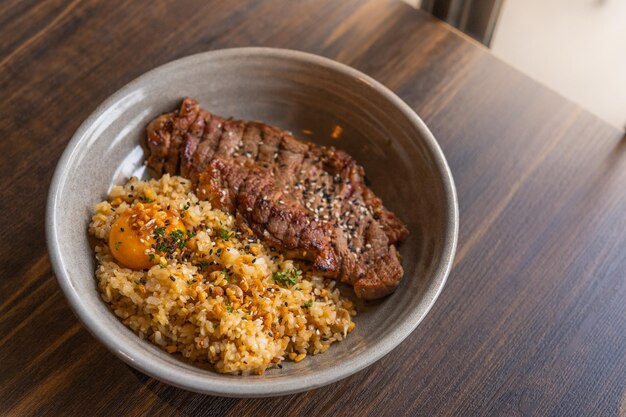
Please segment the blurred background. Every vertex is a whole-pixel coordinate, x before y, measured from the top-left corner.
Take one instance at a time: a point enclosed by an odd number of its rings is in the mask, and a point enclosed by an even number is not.
[[[624,128],[626,124],[626,0],[405,0],[411,5],[425,9],[437,17],[449,23],[490,48],[494,54],[514,67],[596,114],[601,118],[617,127]]]

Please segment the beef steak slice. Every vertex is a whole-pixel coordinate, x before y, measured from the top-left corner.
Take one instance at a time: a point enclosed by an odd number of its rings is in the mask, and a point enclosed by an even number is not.
[[[308,260],[322,274],[351,284],[359,298],[368,299],[380,298],[394,291],[404,274],[395,245],[407,237],[408,229],[364,183],[364,169],[344,151],[297,140],[289,133],[263,123],[228,120],[201,109],[197,101],[185,97],[179,110],[156,117],[147,127],[148,165],[160,175],[166,173],[185,176],[193,181],[199,197],[209,200],[213,206],[229,212],[267,242],[282,249],[289,257]]]

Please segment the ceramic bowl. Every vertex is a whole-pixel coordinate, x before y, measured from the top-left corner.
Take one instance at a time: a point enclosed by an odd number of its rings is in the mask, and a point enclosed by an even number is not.
[[[412,332],[429,311],[443,287],[452,263],[457,239],[458,211],[453,179],[441,149],[424,123],[403,101],[375,80],[349,67],[325,58],[296,51],[264,48],[238,48],[203,53],[174,61],[146,73],[119,90],[96,109],[75,133],[58,164],[49,193],[47,212],[47,237],[50,256],[59,283],[71,307],[88,330],[112,352],[129,365],[164,382],[193,391],[221,396],[250,397],[283,395],[311,389],[339,380],[370,365],[392,350]],[[365,167],[372,188],[399,217],[408,224],[411,235],[400,247],[405,275],[395,293],[380,301],[362,306],[355,320],[356,328],[343,342],[334,344],[326,353],[308,357],[299,363],[285,362],[283,369],[271,369],[263,375],[245,376],[224,375],[198,368],[138,337],[121,323],[99,296],[94,275],[94,256],[88,240],[87,227],[95,203],[104,199],[111,186],[122,183],[131,175],[145,177],[143,144],[146,124],[157,115],[176,108],[185,95],[198,99],[203,107],[214,113],[246,120],[260,120],[293,132],[297,137],[345,149]]]

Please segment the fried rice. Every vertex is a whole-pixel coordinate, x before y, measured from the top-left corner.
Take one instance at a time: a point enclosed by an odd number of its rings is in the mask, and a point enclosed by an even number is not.
[[[250,230],[241,230],[231,214],[212,208],[209,203],[198,199],[189,180],[180,177],[165,175],[161,178],[144,182],[132,177],[124,186],[113,186],[107,200],[96,204],[88,232],[98,240],[95,247],[97,285],[103,299],[120,319],[141,338],[146,339],[170,353],[177,354],[193,362],[208,363],[219,373],[261,373],[285,360],[300,361],[308,355],[326,351],[332,343],[343,340],[355,326],[352,318],[356,313],[353,302],[341,294],[334,281],[318,276],[304,265],[285,259],[280,252],[258,240]],[[150,256],[154,264],[145,270],[129,270],[118,263],[107,244],[112,225],[126,210],[152,204],[174,210],[189,232],[183,256]]]

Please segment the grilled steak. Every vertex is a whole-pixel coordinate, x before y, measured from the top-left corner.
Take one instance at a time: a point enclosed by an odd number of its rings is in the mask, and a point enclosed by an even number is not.
[[[180,174],[191,179],[196,185],[198,197],[208,199],[214,207],[233,213],[239,222],[250,228],[267,242],[284,250],[290,258],[309,260],[315,269],[327,276],[352,284],[358,297],[365,299],[380,298],[392,292],[398,284],[403,273],[395,245],[408,236],[408,229],[364,183],[364,170],[346,152],[330,147],[322,147],[295,139],[291,134],[263,123],[228,120],[204,111],[195,100],[185,98],[179,110],[159,116],[147,126],[148,165],[158,173]]]

